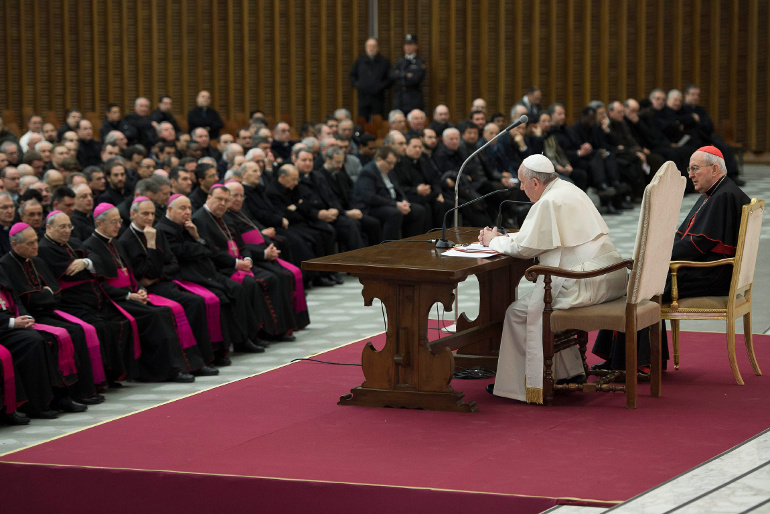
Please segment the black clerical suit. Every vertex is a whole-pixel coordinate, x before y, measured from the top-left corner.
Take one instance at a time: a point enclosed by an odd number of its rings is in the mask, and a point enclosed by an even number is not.
[[[336,237],[335,229],[328,223],[313,219],[309,205],[304,205],[298,188],[288,189],[276,180],[267,187],[267,195],[271,202],[277,209],[276,213],[290,222],[290,230],[300,235],[307,243],[312,245],[313,252],[317,257],[334,254],[334,244]]]
[[[102,359],[108,381],[112,382],[134,377],[136,369],[136,362],[134,357],[133,336],[129,321],[113,304],[100,288],[92,272],[86,269],[71,275],[67,275],[67,270],[74,260],[87,258],[96,259],[88,254],[82,242],[72,237],[67,243],[61,244],[45,236],[39,242],[39,256],[46,264],[56,278],[61,288],[59,308],[63,311],[73,315],[95,327],[99,336]]]
[[[54,386],[66,385],[69,396],[76,400],[86,398],[95,394],[94,375],[88,348],[83,330],[79,325],[65,321],[53,311],[59,307],[60,299],[60,287],[53,274],[39,257],[24,259],[13,251],[0,258],[0,265],[5,273],[7,283],[20,300],[17,306],[20,313],[30,315],[39,323],[65,329],[70,336],[74,352],[73,358],[77,370],[76,374],[66,374],[61,368],[59,375],[61,381],[55,381]],[[56,349],[53,353],[54,361],[62,350],[61,344],[54,335],[42,331],[43,337]]]
[[[392,190],[386,184],[381,172],[374,160],[362,168],[361,174],[355,184],[353,192],[354,205],[364,212],[378,219],[382,225],[383,240],[396,240],[401,238],[403,232],[404,238],[420,234],[424,232],[426,216],[426,209],[421,205],[412,203],[410,212],[404,216],[398,209],[396,203],[406,199],[405,195],[401,189],[391,181]]]
[[[192,134],[193,130],[199,127],[203,127],[208,129],[210,139],[214,140],[218,139],[220,130],[224,128],[224,124],[218,112],[212,108],[196,106],[188,112],[188,131]]]
[[[221,307],[221,328],[224,341],[221,347],[214,345],[214,350],[218,357],[226,356],[231,344],[237,346],[246,342],[252,337],[256,338],[259,328],[259,324],[254,314],[246,291],[241,284],[219,273],[217,267],[212,259],[215,251],[212,245],[204,239],[196,240],[184,227],[163,216],[156,225],[156,229],[165,235],[172,253],[176,256],[180,266],[179,275],[182,280],[193,282],[206,288],[219,298]]]
[[[74,210],[72,216],[70,217],[73,227],[72,236],[81,241],[83,241],[89,237],[93,233],[95,226],[92,214]]]
[[[185,356],[192,370],[196,370],[215,360],[207,324],[205,300],[200,296],[183,291],[172,281],[178,278],[179,265],[162,232],[156,231],[156,248],[148,248],[145,234],[131,223],[128,229],[118,238],[127,254],[137,282],[144,279],[153,283],[143,286],[148,292],[174,301],[182,305],[188,322],[191,328],[197,344],[184,349]]]
[[[95,262],[97,276],[103,290],[123,309],[136,319],[141,347],[141,354],[139,361],[138,378],[149,380],[167,380],[175,378],[179,373],[187,373],[191,369],[185,358],[175,328],[173,312],[168,308],[155,306],[129,299],[128,294],[137,292],[137,284],[133,278],[129,259],[119,242],[114,239],[108,239],[96,231],[83,244],[99,260]],[[116,287],[110,284],[113,280],[127,276],[130,283],[129,287]]]
[[[256,316],[261,330],[271,336],[281,335],[294,327],[291,310],[288,301],[283,302],[280,292],[280,284],[276,276],[259,269],[255,270],[252,265],[252,276],[244,275],[240,281],[246,291],[252,310],[252,316]],[[238,233],[229,227],[224,219],[214,216],[205,206],[193,214],[192,219],[199,231],[199,235],[209,243],[212,250],[211,258],[220,273],[230,279],[236,272],[236,260],[254,259],[251,253]],[[233,256],[231,252],[237,252],[239,256]]]
[[[326,181],[318,171],[313,170],[309,173],[300,173],[300,181],[298,185],[299,193],[305,207],[309,207],[310,216],[317,220],[319,211],[327,209],[337,209],[339,213],[337,219],[330,223],[336,231],[336,238],[340,251],[348,251],[357,249],[363,246],[360,233],[354,219],[345,216],[345,211]]]
[[[6,348],[11,354],[16,396],[16,405],[4,405],[5,413],[10,413],[16,411],[17,407],[21,406],[21,410],[31,415],[47,410],[50,403],[53,398],[51,376],[55,366],[50,366],[47,357],[47,350],[48,344],[42,334],[32,328],[11,328],[11,320],[16,317],[16,305],[20,300],[4,285],[8,281],[4,275],[0,281],[0,345]]]

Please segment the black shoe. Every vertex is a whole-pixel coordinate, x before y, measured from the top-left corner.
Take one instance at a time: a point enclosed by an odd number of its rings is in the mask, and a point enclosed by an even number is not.
[[[598,189],[597,193],[600,199],[611,199],[617,195],[616,189],[612,187],[600,186]]]
[[[335,282],[335,284],[339,285],[344,284],[344,281],[341,274],[339,273],[332,273],[330,277],[329,278]]]
[[[493,383],[489,384],[488,384],[485,389],[488,393],[493,394],[494,394],[494,388],[495,384]]]
[[[215,367],[206,365],[201,368],[192,372],[193,376],[214,376],[219,375],[219,370]]]
[[[116,381],[108,381],[108,385],[109,389],[120,389],[124,387],[125,386],[121,383]]]
[[[94,394],[94,395],[81,399],[77,402],[86,405],[94,405],[103,403],[105,401],[105,397],[100,394]]]
[[[556,381],[556,385],[577,384],[581,384],[586,383],[587,379],[585,375],[581,373],[581,374],[576,375],[568,378],[560,379]]]
[[[68,396],[66,396],[61,399],[51,404],[51,408],[61,411],[71,413],[77,413],[84,412],[88,409],[87,405],[77,402]]]
[[[296,341],[296,336],[289,334],[284,334],[277,337],[276,341],[281,342],[292,342]]]
[[[27,411],[26,414],[28,418],[45,419],[54,419],[58,418],[59,412],[56,410],[44,410],[42,411]]]
[[[232,362],[229,357],[225,356],[224,356],[216,358],[213,362],[213,365],[219,367],[224,367],[229,366],[233,363]]]
[[[180,372],[174,377],[168,381],[179,383],[190,383],[195,382],[195,378],[192,374]]]
[[[336,282],[327,277],[317,277],[313,279],[313,286],[320,287],[330,287],[335,286]]]
[[[265,353],[265,346],[258,343],[252,342],[251,340],[247,340],[244,342],[234,346],[235,351],[246,353]]]
[[[593,365],[590,369],[595,371],[598,370],[613,370],[609,361],[604,361],[604,362]]]
[[[13,413],[3,414],[0,418],[0,423],[7,425],[14,426],[22,426],[30,424],[30,420],[28,417],[24,417],[14,411]]]

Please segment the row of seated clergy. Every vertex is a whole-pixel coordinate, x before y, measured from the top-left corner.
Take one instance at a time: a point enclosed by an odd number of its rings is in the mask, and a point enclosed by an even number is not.
[[[179,228],[193,238],[193,246],[182,254],[195,259],[186,265],[177,261],[170,243],[162,231],[151,227],[155,207],[149,199],[139,197],[132,207],[133,226],[118,241],[115,237],[121,221],[117,209],[109,204],[102,204],[96,208],[96,231],[83,244],[70,237],[72,227],[66,214],[55,211],[48,216],[46,235],[38,250],[37,233],[25,223],[17,224],[11,231],[12,250],[0,260],[22,305],[39,323],[64,330],[50,330],[58,358],[61,381],[68,386],[68,398],[87,399],[95,397],[95,386],[126,379],[193,381],[189,373],[216,374],[213,364],[227,365],[227,351],[232,343],[236,350],[265,351],[256,341],[258,334],[281,339],[292,338],[287,333],[304,327],[308,321],[304,299],[279,295],[275,276],[260,277],[251,271],[251,261],[241,257],[223,256],[229,251],[240,252],[233,232],[220,241],[209,229],[210,242],[183,227],[190,222],[189,200],[185,197],[173,198],[165,225],[178,247],[186,243],[179,238]],[[181,280],[183,267],[209,265],[200,281],[216,292],[211,292],[192,281]],[[281,267],[285,283],[295,284],[292,272]],[[89,338],[85,324],[92,328],[94,338]],[[294,317],[295,306],[305,311]],[[174,222],[174,212],[181,214]]]
[[[557,178],[552,163],[545,156],[534,155],[525,159],[518,173],[525,194],[535,203],[518,233],[503,235],[487,227],[479,235],[480,242],[509,255],[526,258],[538,257],[540,264],[573,270],[596,269],[620,262],[621,258],[610,241],[608,228],[592,203],[579,188]],[[692,154],[688,171],[697,190],[702,194],[676,234],[672,256],[676,260],[716,260],[735,253],[742,206],[750,200],[727,176],[721,152],[714,147],[702,147]],[[542,339],[543,285],[541,276],[534,291],[513,303],[506,313],[496,383],[489,389],[496,395],[534,403],[542,403],[543,362]],[[618,298],[624,294],[626,283],[625,270],[619,270],[607,276],[579,281],[554,277],[552,287],[555,309],[592,305]],[[731,274],[730,265],[721,269],[680,272],[681,293],[686,296],[727,295]],[[601,332],[593,350],[608,359],[603,368],[625,369],[624,341],[622,332]],[[580,381],[584,366],[575,346],[557,354],[554,360],[554,378]],[[649,363],[650,342],[648,334],[639,333],[639,363]]]

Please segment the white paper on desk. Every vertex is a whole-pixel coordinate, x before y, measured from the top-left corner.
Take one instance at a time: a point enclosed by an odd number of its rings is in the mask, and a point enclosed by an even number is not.
[[[474,243],[466,246],[458,247],[453,248],[442,253],[443,256],[465,257],[476,258],[486,258],[502,254],[482,245],[481,243]]]

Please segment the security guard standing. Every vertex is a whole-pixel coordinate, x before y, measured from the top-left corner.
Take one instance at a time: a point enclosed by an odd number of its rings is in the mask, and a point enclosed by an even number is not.
[[[406,34],[404,41],[404,50],[405,56],[398,60],[391,71],[391,78],[394,83],[395,90],[394,94],[393,107],[407,113],[415,109],[424,110],[424,101],[421,86],[426,74],[426,66],[423,60],[417,56],[417,37],[412,34]]]

